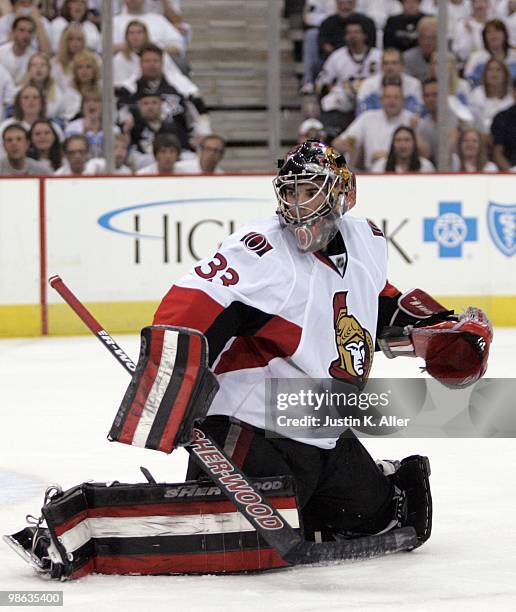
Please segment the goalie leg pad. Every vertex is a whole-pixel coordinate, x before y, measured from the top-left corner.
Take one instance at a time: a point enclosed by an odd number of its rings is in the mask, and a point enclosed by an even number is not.
[[[218,487],[206,481],[191,481],[179,484],[111,484],[85,483],[53,497],[43,508],[42,513],[47,525],[43,530],[45,537],[38,548],[33,548],[33,538],[24,530],[7,537],[19,553],[27,550],[27,562],[33,556],[38,573],[54,578],[73,579],[92,573],[154,575],[158,574],[221,573],[264,570],[285,567],[289,565],[263,540]],[[299,529],[299,515],[291,478],[281,477],[253,479],[253,484],[267,495],[270,502],[295,529]]]

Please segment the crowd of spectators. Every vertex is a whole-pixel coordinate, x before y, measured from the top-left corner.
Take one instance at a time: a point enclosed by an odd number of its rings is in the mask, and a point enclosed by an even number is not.
[[[101,25],[102,2],[93,0],[57,0],[43,3],[38,0],[0,0],[0,175],[93,175],[106,173],[102,111],[103,68]],[[114,143],[113,151],[114,173],[122,174],[220,173],[225,147],[224,139],[212,133],[209,115],[199,89],[191,79],[187,53],[192,34],[191,27],[181,17],[181,0],[114,0],[113,5],[113,81],[116,106],[112,128]]]
[[[308,120],[311,132],[321,135],[347,156],[354,169],[372,172],[435,172],[438,160],[438,83],[437,78],[438,0],[303,0],[303,76],[300,88],[306,118],[299,131],[299,139],[303,139]],[[448,170],[464,172],[516,171],[516,0],[448,0],[448,142]]]
[[[299,130],[299,139],[318,134],[347,155],[354,169],[375,172],[435,172],[438,157],[437,0],[290,0],[302,8],[304,25],[303,74],[299,95],[307,115]],[[101,2],[96,0],[0,0],[0,174],[29,174],[98,174],[106,172],[102,110],[102,69]],[[181,0],[114,0],[113,5],[113,76],[116,107],[113,126],[115,174],[219,173],[224,154],[225,140],[212,133],[209,114],[198,87],[191,78],[188,51],[193,29],[181,16]],[[516,171],[516,0],[448,0],[448,78],[449,84],[448,169],[460,171]]]

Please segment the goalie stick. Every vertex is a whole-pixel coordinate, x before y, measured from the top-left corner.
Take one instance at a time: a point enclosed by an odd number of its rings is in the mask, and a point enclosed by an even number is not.
[[[337,542],[314,543],[303,539],[268,502],[264,495],[257,490],[238,467],[198,424],[193,429],[194,438],[191,443],[185,447],[190,456],[235,505],[256,531],[286,562],[293,565],[342,560],[359,559],[416,548],[418,544],[415,529],[411,527],[400,528],[386,533]],[[136,367],[133,362],[67,286],[59,276],[55,275],[49,278],[49,283],[74,311],[83,322],[131,375],[135,372]],[[223,458],[227,466],[223,473],[211,466],[207,458],[214,453]]]

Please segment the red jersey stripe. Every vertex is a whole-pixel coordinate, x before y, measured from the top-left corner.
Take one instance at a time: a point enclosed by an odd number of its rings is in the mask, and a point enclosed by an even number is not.
[[[301,327],[279,316],[274,316],[253,337],[238,337],[227,351],[223,353],[215,369],[216,374],[248,368],[265,367],[274,357],[285,357],[290,356],[296,351],[300,341],[302,331]]]
[[[158,325],[171,325],[185,327],[198,330],[205,333],[224,309],[224,307],[200,289],[186,288],[173,286],[162,300],[154,316],[153,324]]]

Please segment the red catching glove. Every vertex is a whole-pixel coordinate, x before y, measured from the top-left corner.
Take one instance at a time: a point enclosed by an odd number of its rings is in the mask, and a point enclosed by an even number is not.
[[[491,325],[486,315],[479,308],[469,307],[462,315],[450,317],[451,311],[447,311],[426,293],[416,288],[400,297],[398,303],[399,310],[419,320],[419,328],[411,325],[384,328],[378,340],[378,344],[387,357],[392,358],[402,355],[422,357],[426,363],[426,369],[431,376],[450,388],[464,388],[478,380],[486,371],[489,349],[493,334]],[[430,319],[441,316],[445,320],[422,327],[424,317]]]
[[[428,327],[414,328],[409,332],[414,348],[415,355],[425,359],[426,369],[430,375],[446,386],[453,388],[464,388],[472,384],[482,377],[486,370],[489,350],[493,335],[491,323],[483,311],[474,307],[468,307],[465,312],[458,317],[458,321],[445,321]]]

